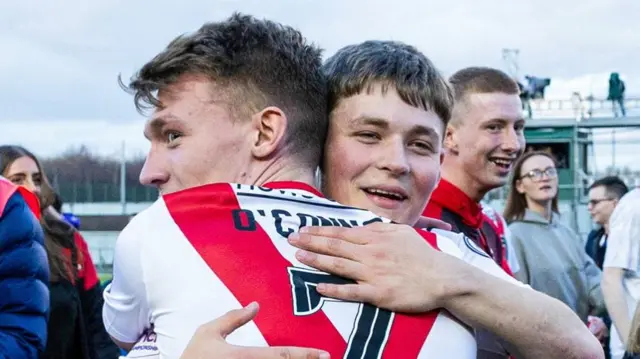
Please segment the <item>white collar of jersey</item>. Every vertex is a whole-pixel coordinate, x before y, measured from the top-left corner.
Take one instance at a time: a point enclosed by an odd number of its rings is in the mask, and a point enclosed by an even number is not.
[[[312,186],[306,183],[295,181],[276,181],[272,182],[265,183],[262,187],[273,189],[290,189],[306,191],[320,197],[325,197],[322,193]]]

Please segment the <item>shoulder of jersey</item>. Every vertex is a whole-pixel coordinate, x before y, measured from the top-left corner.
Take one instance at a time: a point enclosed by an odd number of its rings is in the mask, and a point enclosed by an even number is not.
[[[429,232],[435,235],[438,248],[441,252],[454,256],[458,258],[462,258],[463,254],[461,250],[459,245],[460,239],[458,233],[436,229],[426,230],[428,229],[420,229],[416,228],[416,230],[421,231]]]
[[[488,254],[483,251],[475,242],[468,237],[462,233],[458,233],[439,229],[432,229],[431,232],[436,233],[438,236],[446,238],[453,243],[454,243],[459,250],[469,250],[474,253],[481,256],[485,257],[490,258]]]
[[[153,224],[164,220],[171,220],[163,200],[161,196],[148,207],[138,213],[129,219],[129,223],[125,227],[122,232],[148,231],[154,227]]]

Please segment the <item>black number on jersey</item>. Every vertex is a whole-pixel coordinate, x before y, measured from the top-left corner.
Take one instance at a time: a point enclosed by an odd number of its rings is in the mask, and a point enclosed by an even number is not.
[[[343,359],[376,359],[380,357],[388,338],[388,334],[392,324],[394,314],[387,310],[381,309],[369,304],[360,303],[358,313],[347,346]],[[323,296],[317,292],[316,287],[318,283],[345,284],[354,283],[346,279],[312,270],[293,267],[288,268],[292,286],[294,305],[294,314],[298,316],[310,315],[320,310],[325,301],[337,301],[337,300]]]

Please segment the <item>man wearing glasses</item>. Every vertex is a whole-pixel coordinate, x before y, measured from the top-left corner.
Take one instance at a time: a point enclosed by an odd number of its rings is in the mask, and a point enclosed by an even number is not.
[[[626,185],[618,176],[607,176],[595,181],[589,188],[589,196],[588,209],[593,221],[599,226],[589,233],[585,247],[586,252],[594,261],[597,266],[602,270],[606,251],[609,234],[609,220],[620,199],[629,191]],[[608,313],[601,316],[609,331],[611,327],[611,319]],[[605,358],[607,359],[611,358],[609,343],[608,339],[604,344]]]
[[[588,209],[593,221],[600,227],[590,232],[585,247],[586,251],[600,269],[602,269],[607,246],[607,242],[609,231],[609,220],[615,208],[619,201],[628,191],[626,184],[617,176],[609,176],[596,180],[589,188],[589,196]]]

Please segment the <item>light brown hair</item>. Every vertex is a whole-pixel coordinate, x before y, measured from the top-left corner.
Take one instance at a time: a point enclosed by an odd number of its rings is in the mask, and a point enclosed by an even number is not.
[[[501,93],[518,95],[520,92],[517,82],[504,72],[500,70],[488,67],[469,67],[458,71],[449,78],[449,82],[453,87],[456,102],[462,99],[467,95],[477,93]]]
[[[326,107],[326,81],[321,71],[322,61],[322,51],[317,47],[308,43],[299,31],[272,21],[257,19],[251,16],[236,13],[224,21],[206,23],[194,33],[178,36],[162,51],[140,69],[132,78],[128,85],[120,85],[134,95],[135,104],[139,111],[162,107],[156,92],[165,90],[184,76],[202,77],[212,82],[212,89],[218,88],[216,95],[221,96],[236,119],[245,118],[258,111],[269,106],[275,106],[283,110],[289,120],[286,139],[291,153],[315,167],[320,161],[328,126],[328,113]]]
[[[375,85],[381,85],[384,93],[390,88],[396,90],[400,98],[408,105],[428,111],[433,111],[443,121],[445,128],[450,119],[453,103],[453,95],[452,90],[446,80],[428,58],[414,47],[401,42],[391,41],[367,41],[362,43],[344,47],[326,61],[323,67],[324,72],[328,80],[329,112],[333,111],[338,105],[340,100],[363,92],[370,93]]]

